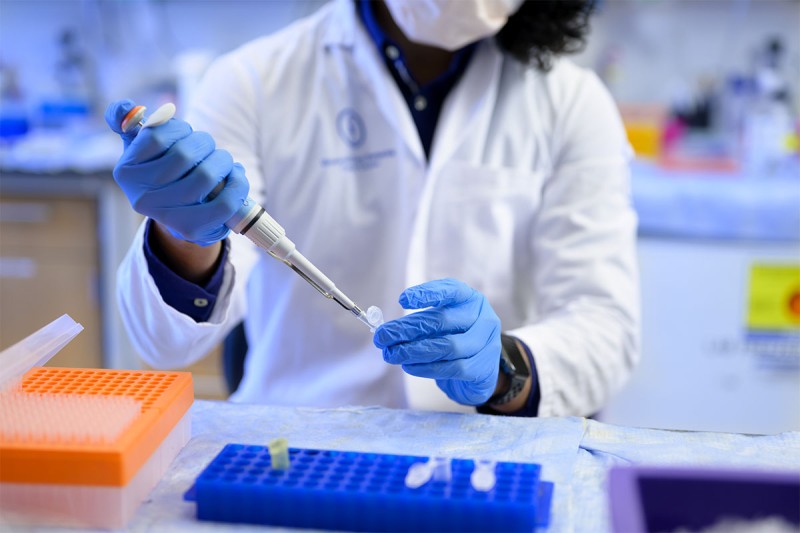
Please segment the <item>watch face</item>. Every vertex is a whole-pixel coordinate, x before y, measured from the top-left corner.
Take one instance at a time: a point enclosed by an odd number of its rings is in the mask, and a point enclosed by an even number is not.
[[[500,361],[500,370],[509,377],[510,382],[507,391],[500,396],[486,403],[496,406],[506,404],[518,396],[522,391],[529,374],[523,358],[524,356],[520,351],[514,338],[504,335],[501,337],[502,347]]]
[[[503,373],[509,376],[512,376],[516,374],[516,368],[512,361],[508,358],[508,354],[503,350],[501,354],[500,364],[500,368]]]
[[[522,376],[526,379],[530,374],[524,360],[525,355],[520,349],[516,341],[513,337],[502,335],[501,338],[502,347],[501,356],[501,368],[506,374],[514,376]]]

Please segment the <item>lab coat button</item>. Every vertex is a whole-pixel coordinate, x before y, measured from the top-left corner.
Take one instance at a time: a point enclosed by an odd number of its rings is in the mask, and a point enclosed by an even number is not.
[[[425,97],[421,96],[417,96],[414,100],[414,108],[419,111],[424,111],[427,106],[427,100]]]
[[[209,303],[207,299],[203,298],[195,298],[193,302],[196,307],[207,307]]]
[[[398,59],[399,55],[399,51],[396,46],[390,45],[386,47],[385,52],[388,58],[392,60]]]

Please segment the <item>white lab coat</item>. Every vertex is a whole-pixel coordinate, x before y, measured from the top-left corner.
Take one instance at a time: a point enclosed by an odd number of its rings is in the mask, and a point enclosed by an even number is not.
[[[428,163],[407,106],[349,0],[339,0],[276,34],[249,43],[214,62],[197,94],[190,121],[197,130],[206,130],[246,168],[252,194],[283,227],[299,249],[360,306],[379,305],[389,321],[404,314],[396,300],[405,287],[441,277],[456,277],[484,293],[501,319],[504,331],[524,341],[534,354],[541,391],[540,416],[592,414],[627,377],[638,357],[638,285],[635,258],[635,217],[629,203],[629,148],[615,105],[594,74],[561,59],[547,75],[504,56],[491,39],[479,45],[463,77],[444,103]],[[198,323],[165,304],[147,270],[140,231],[119,271],[119,298],[129,333],[145,361],[156,367],[188,366],[209,351],[244,317],[250,346],[244,380],[232,400],[283,405],[330,406],[376,404],[399,407],[407,405],[402,369],[384,363],[367,328],[335,303],[324,298],[286,266],[254,248],[243,236],[233,236],[221,295],[208,322]]]

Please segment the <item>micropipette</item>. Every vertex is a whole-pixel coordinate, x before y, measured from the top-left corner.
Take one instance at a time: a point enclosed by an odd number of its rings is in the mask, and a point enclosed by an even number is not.
[[[292,269],[324,296],[335,301],[354,316],[373,330],[380,324],[373,324],[363,310],[349,298],[327,277],[296,249],[296,245],[286,236],[285,229],[276,221],[253,198],[247,197],[242,207],[224,224],[234,232],[245,236],[260,248]],[[138,125],[141,129],[157,126],[167,122],[174,116],[176,109],[173,103],[163,104],[144,121],[145,106],[136,106],[130,110],[121,123],[121,130],[126,133],[132,132]],[[226,180],[222,180],[207,197],[206,200],[214,199],[224,188]],[[377,312],[371,312],[370,316],[376,319]],[[382,324],[382,314],[380,320]]]

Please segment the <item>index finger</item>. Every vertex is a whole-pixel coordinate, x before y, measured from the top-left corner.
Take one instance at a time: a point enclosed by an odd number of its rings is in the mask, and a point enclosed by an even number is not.
[[[400,295],[399,304],[406,309],[418,309],[428,307],[438,307],[462,304],[468,301],[477,294],[475,290],[461,281],[451,278],[447,278],[428,282],[408,288]]]
[[[176,143],[193,133],[191,126],[185,121],[177,119],[171,119],[164,124],[154,127],[141,130],[131,142],[120,159],[119,164],[124,165],[134,165],[146,163],[159,158],[165,153]]]

